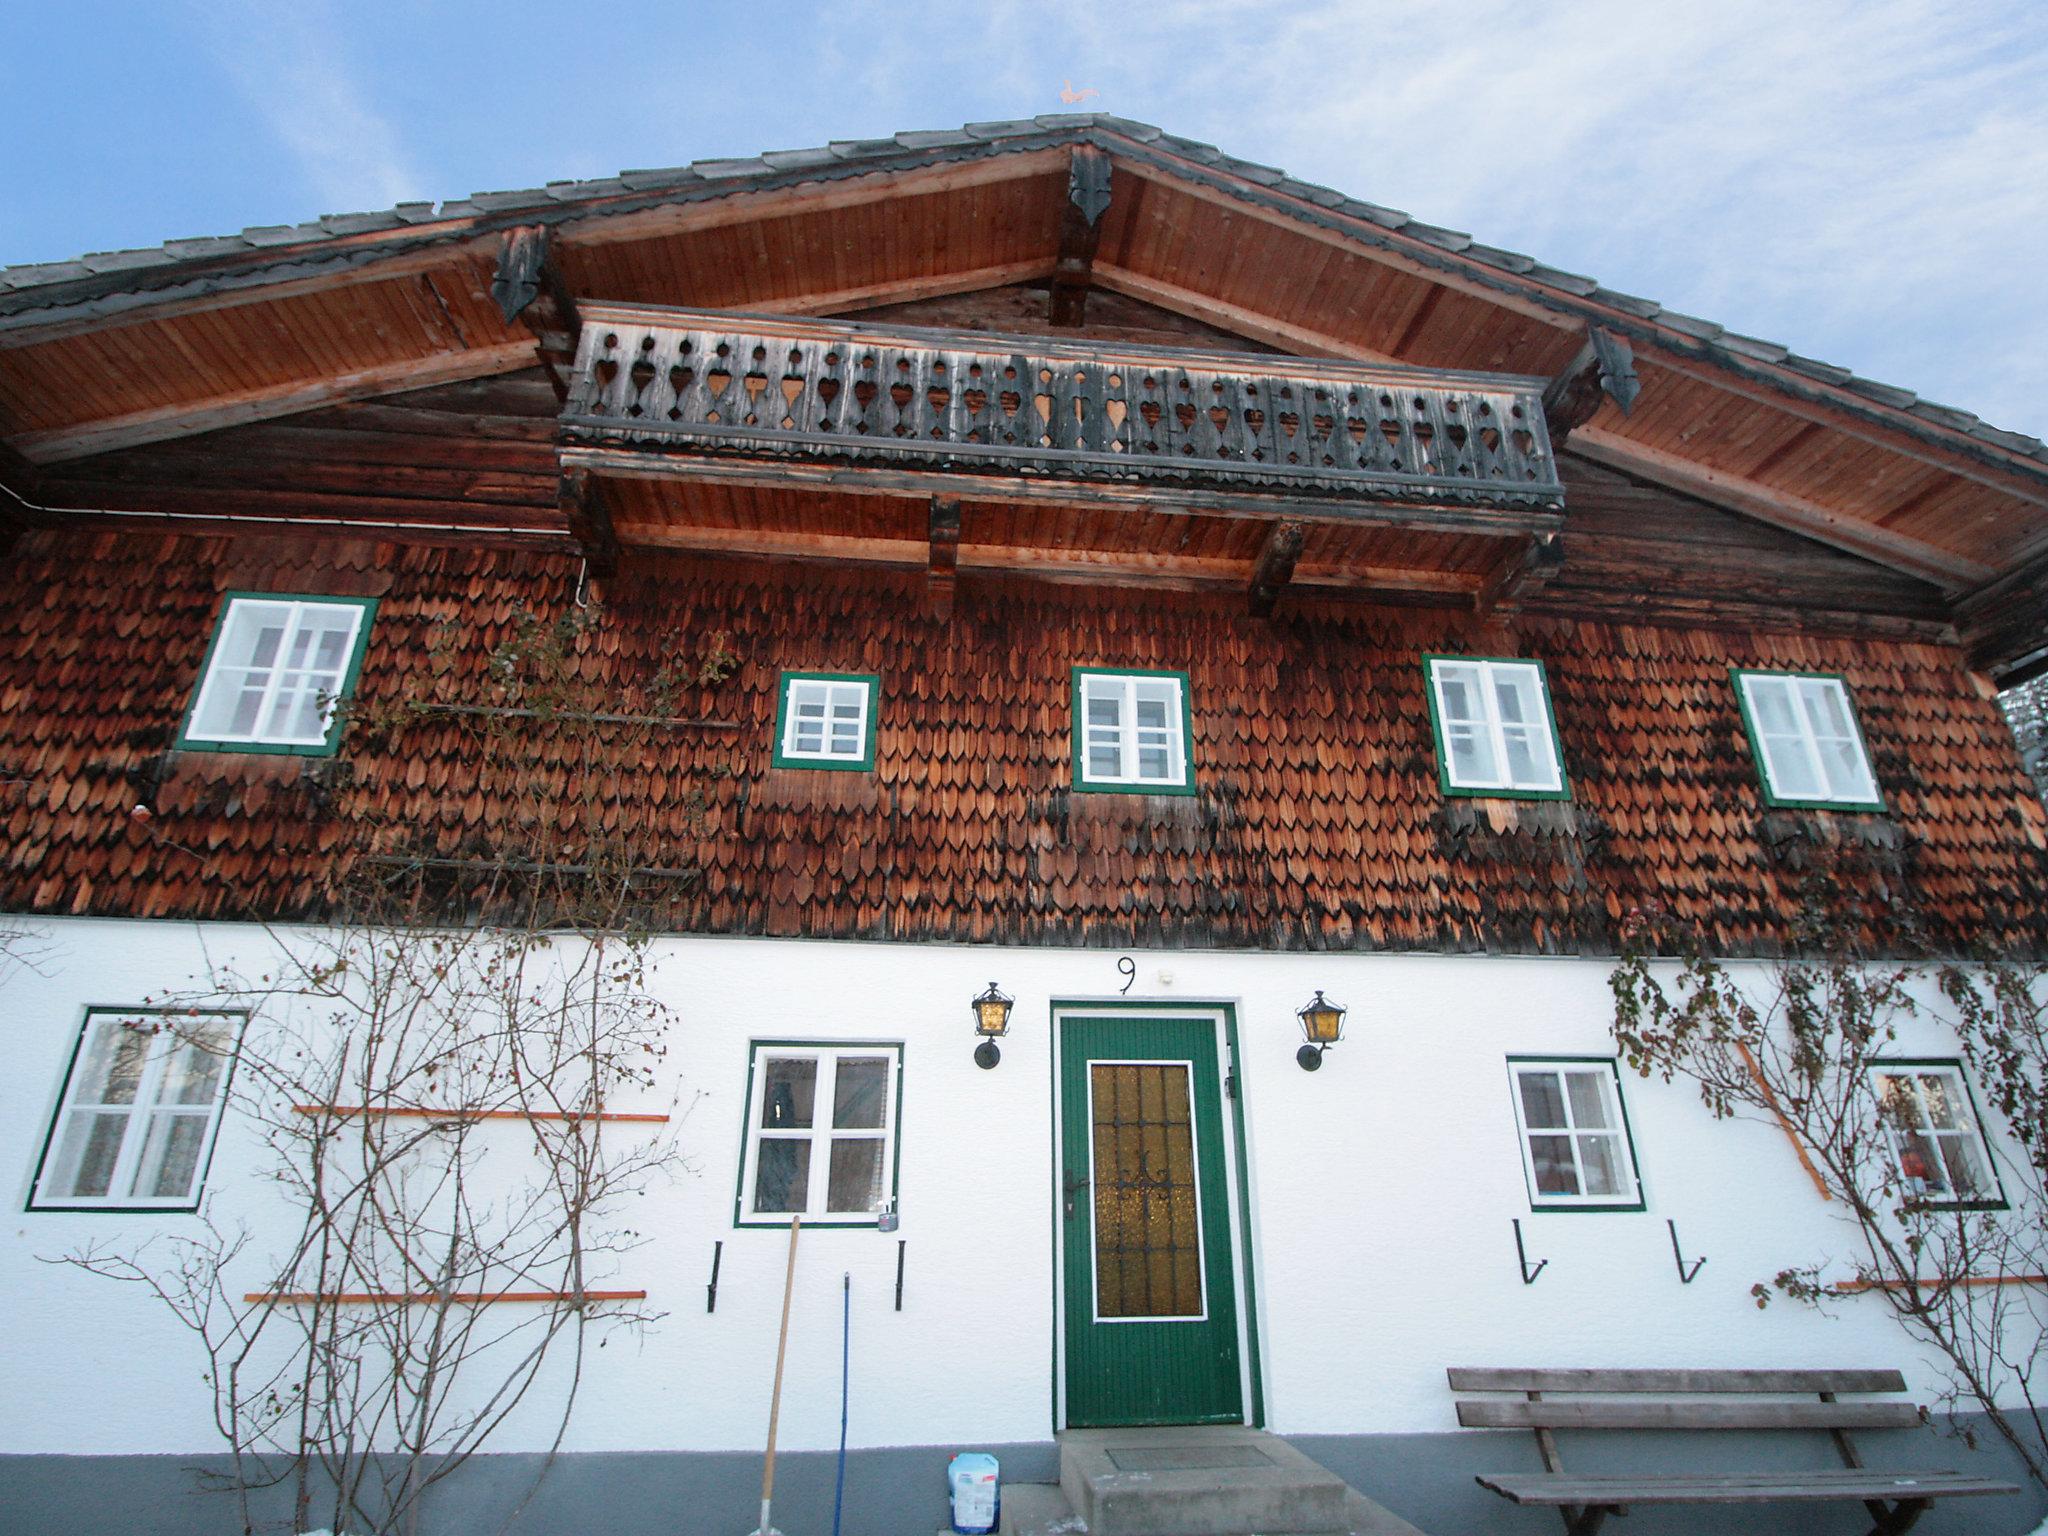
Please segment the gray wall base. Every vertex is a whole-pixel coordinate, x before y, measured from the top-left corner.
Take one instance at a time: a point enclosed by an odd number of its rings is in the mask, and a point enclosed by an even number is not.
[[[559,1457],[512,1528],[512,1536],[747,1536],[757,1522],[761,1465],[759,1453],[573,1453]],[[0,1536],[229,1536],[236,1528],[230,1499],[196,1491],[195,1468],[223,1466],[216,1456],[13,1456],[0,1456]],[[1286,1437],[1292,1444],[1370,1497],[1435,1536],[1478,1532],[1551,1536],[1561,1527],[1553,1511],[1513,1506],[1472,1482],[1476,1472],[1541,1470],[1532,1435],[1522,1432],[1468,1431],[1430,1434]],[[948,1523],[943,1469],[956,1449],[987,1449],[1000,1457],[1005,1481],[1051,1483],[1060,1475],[1057,1446],[1049,1441],[1006,1445],[867,1449],[849,1452],[841,1536],[901,1536],[941,1529]],[[1585,1472],[1818,1469],[1837,1465],[1825,1435],[1675,1434],[1560,1435],[1564,1465]],[[1727,1536],[1730,1531],[1862,1536],[1870,1523],[1859,1505],[1779,1505],[1715,1510],[1643,1507],[1630,1516],[1630,1536]],[[427,1536],[494,1536],[532,1486],[541,1457],[500,1453],[478,1457],[437,1490]],[[2025,1486],[2024,1473],[2002,1443],[1980,1432],[1977,1449],[1930,1430],[1857,1435],[1872,1468],[1949,1468],[2006,1477]],[[828,1452],[779,1456],[774,1523],[789,1536],[830,1536],[836,1459]],[[1943,1500],[1916,1529],[1916,1536],[2018,1536],[2048,1516],[2048,1498],[2031,1490],[2019,1497]]]

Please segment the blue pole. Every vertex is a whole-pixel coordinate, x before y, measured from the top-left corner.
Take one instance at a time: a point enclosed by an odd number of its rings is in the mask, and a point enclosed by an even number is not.
[[[845,1478],[850,1366],[850,1272],[843,1272],[842,1371],[842,1407],[832,1530],[834,1536],[840,1536],[841,1518]]]

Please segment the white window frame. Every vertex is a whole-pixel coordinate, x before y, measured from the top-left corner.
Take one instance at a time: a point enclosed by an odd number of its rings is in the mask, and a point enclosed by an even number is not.
[[[903,1046],[901,1042],[870,1041],[841,1042],[756,1040],[750,1043],[746,1115],[735,1211],[736,1227],[787,1227],[793,1216],[800,1216],[807,1227],[873,1227],[883,1211],[896,1203],[898,1187],[897,1139],[899,1134]],[[835,1139],[880,1139],[886,1191],[882,1208],[868,1212],[828,1211],[831,1142]],[[758,1212],[754,1210],[760,1143],[765,1140],[807,1140],[812,1145],[805,1205],[801,1211]],[[844,1058],[886,1058],[890,1065],[884,1096],[884,1123],[879,1132],[866,1128],[834,1128],[830,1123],[836,1091],[838,1063]],[[783,1130],[768,1129],[762,1125],[768,1075],[764,1067],[769,1059],[811,1059],[819,1064],[814,1086],[812,1127]]]
[[[1540,661],[1462,656],[1434,655],[1425,658],[1442,787],[1449,793],[1564,798],[1570,793],[1545,671]],[[1540,760],[1541,776],[1523,783],[1512,778],[1507,740],[1508,727],[1499,704],[1503,679],[1528,678],[1540,706],[1543,741],[1531,751]],[[1466,777],[1459,772],[1450,744],[1451,716],[1445,686],[1451,674],[1461,672],[1472,675],[1483,716],[1475,721],[1458,716],[1455,724],[1477,726],[1486,732],[1497,771],[1491,778]]]
[[[1645,1208],[1645,1200],[1616,1063],[1613,1058],[1511,1057],[1508,1061],[1510,1088],[1520,1153],[1531,1209],[1639,1211]],[[1613,1195],[1560,1195],[1540,1192],[1532,1141],[1533,1136],[1561,1136],[1569,1141],[1574,1172],[1582,1192],[1586,1186],[1579,1144],[1580,1136],[1597,1135],[1610,1137],[1619,1148],[1618,1165],[1626,1180],[1625,1190]],[[1563,1127],[1531,1127],[1527,1124],[1522,1092],[1522,1078],[1525,1073],[1545,1073],[1558,1076],[1566,1123]],[[1585,1074],[1598,1080],[1613,1124],[1605,1127],[1580,1128],[1574,1123],[1570,1095],[1562,1080],[1565,1074]]]
[[[1913,1206],[1920,1209],[2004,1209],[2006,1205],[1998,1173],[1983,1127],[1983,1121],[1961,1063],[1952,1059],[1879,1059],[1871,1061],[1866,1070],[1870,1091],[1880,1108],[1879,1119],[1892,1170]],[[1948,1195],[1929,1196],[1912,1187],[1917,1181],[1908,1172],[1897,1129],[1890,1117],[1881,1112],[1884,1099],[1881,1079],[1888,1078],[1945,1079],[1948,1097],[1967,1122],[1947,1130],[1929,1124],[1924,1110],[1923,1087],[1916,1080],[1912,1102],[1921,1107],[1915,1133],[1933,1144],[1938,1155],[1944,1138],[1973,1145],[1976,1160],[1990,1184],[1987,1193],[1958,1197],[1951,1182]],[[1946,1161],[1940,1164],[1947,1180]]]
[[[1075,788],[1134,792],[1193,793],[1188,679],[1179,672],[1076,667],[1073,679]],[[1138,725],[1136,706],[1141,692],[1164,696],[1168,723],[1163,732],[1168,761],[1165,775],[1145,775],[1140,771],[1142,736],[1154,730]],[[1118,721],[1113,731],[1119,770],[1110,774],[1095,773],[1090,766],[1091,748],[1109,741],[1108,735],[1099,738],[1089,722],[1089,701],[1104,695],[1113,695],[1119,700]]]
[[[781,679],[775,759],[780,766],[858,769],[872,768],[875,755],[875,709],[879,679],[872,675],[784,672]],[[822,703],[822,743],[817,749],[803,749],[798,744],[802,721],[799,710],[811,699]],[[856,731],[853,750],[839,750],[833,746],[833,725],[844,704],[851,702]]]
[[[228,1010],[92,1007],[87,1008],[67,1067],[60,1097],[50,1120],[28,1202],[30,1211],[192,1211],[198,1208],[227,1101],[246,1013]],[[188,1188],[173,1196],[139,1196],[131,1193],[148,1140],[148,1123],[173,1055],[196,1033],[188,1021],[217,1021],[225,1038],[224,1058],[216,1092],[205,1110],[206,1120]],[[80,1195],[45,1190],[45,1181],[54,1177],[63,1137],[74,1111],[85,1113],[121,1113],[127,1116],[106,1195]],[[80,1068],[87,1056],[87,1045],[96,1029],[126,1027],[145,1029],[153,1035],[132,1102],[106,1106],[81,1100]],[[189,1108],[172,1108],[167,1113],[193,1113]]]
[[[1742,716],[1768,802],[1774,805],[1883,810],[1882,791],[1845,680],[1839,676],[1781,671],[1735,669]],[[1761,687],[1784,687],[1788,711],[1798,727],[1794,735],[1766,735],[1757,693]],[[1779,753],[1796,753],[1823,789],[1817,794],[1797,794],[1779,785]],[[1845,779],[1822,743],[1852,745],[1861,779]],[[1847,735],[1827,728],[1821,701],[1831,697],[1839,702],[1842,717],[1848,721]]]
[[[203,750],[213,748],[315,753],[332,749],[336,740],[336,714],[339,701],[351,691],[358,673],[366,632],[376,606],[374,599],[255,593],[230,594],[219,613],[202,674],[178,744]],[[265,731],[264,726],[274,712],[284,677],[295,669],[285,663],[308,615],[320,610],[343,611],[350,617],[342,662],[331,689],[318,690],[326,696],[318,735],[302,736]],[[246,732],[206,729],[201,725],[218,690],[229,686],[226,674],[256,671],[251,660],[227,656],[222,650],[241,611],[250,608],[282,609],[284,627],[276,659],[270,666],[255,716],[256,728]]]

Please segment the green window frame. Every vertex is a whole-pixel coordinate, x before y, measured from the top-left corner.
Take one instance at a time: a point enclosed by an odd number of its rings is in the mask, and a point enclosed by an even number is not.
[[[1915,1210],[1989,1211],[2009,1208],[1963,1062],[1956,1058],[1873,1058],[1865,1069],[1892,1166],[1908,1204]],[[1978,1192],[1958,1199],[1959,1172],[1975,1181]],[[1931,1198],[1925,1191],[1938,1180],[1942,1190]]]
[[[194,692],[174,746],[180,750],[327,757],[337,753],[347,721],[345,705],[354,695],[379,601],[373,598],[234,590],[224,594]],[[288,715],[315,698],[323,701],[324,730],[317,736],[273,728],[282,705]],[[291,659],[301,639],[318,646],[323,634],[341,634],[343,655],[323,662]],[[246,727],[236,724],[237,692],[253,706],[253,717]],[[337,613],[349,614],[349,628],[336,632],[330,623]],[[276,632],[275,648],[266,660],[262,651],[271,628]],[[239,673],[239,687],[229,679]]]
[[[1642,1212],[1647,1206],[1616,1058],[1589,1056],[1508,1056],[1509,1082],[1521,1159],[1531,1210]],[[1617,1186],[1597,1195],[1587,1193],[1591,1168]],[[1547,1076],[1554,1079],[1554,1108],[1543,1102],[1542,1088],[1533,1081]],[[1555,1187],[1567,1181],[1573,1188]]]
[[[1781,808],[1882,812],[1885,806],[1875,769],[1846,678],[1839,673],[1733,668],[1729,672],[1766,805]],[[1775,709],[1762,696],[1764,688],[1781,684],[1785,690]],[[1829,699],[1838,700],[1837,718],[1827,719]],[[1783,782],[1793,773],[1806,773],[1806,781]],[[1779,730],[1766,730],[1774,713]],[[1808,784],[1818,787],[1816,793],[1803,792]]]
[[[772,766],[780,768],[860,772],[873,771],[876,758],[879,675],[870,674],[785,671],[780,674]],[[840,726],[850,722],[854,725],[855,746],[849,750],[834,744]],[[815,744],[806,740],[815,725]]]
[[[884,1211],[895,1209],[900,1186],[900,1130],[904,1044],[900,1041],[812,1039],[750,1041],[745,1110],[735,1196],[734,1227],[785,1227],[798,1215],[808,1227],[873,1228]],[[882,1063],[880,1082],[872,1069]]]
[[[40,1152],[26,1210],[117,1213],[197,1211],[232,1085],[246,1011],[119,1007],[87,1006]]]
[[[1073,788],[1078,792],[1153,795],[1195,795],[1192,745],[1191,682],[1186,671],[1076,666],[1071,675]],[[1161,752],[1166,757],[1161,773],[1145,774],[1145,759]],[[1099,707],[1091,720],[1090,706],[1115,701],[1114,719]],[[1113,755],[1113,767],[1104,772],[1107,755]]]
[[[1425,690],[1438,765],[1440,792],[1451,797],[1569,800],[1572,794],[1544,665],[1537,659],[1426,653],[1423,659]],[[1447,695],[1447,685],[1455,673],[1464,673],[1479,705],[1477,714],[1456,716]],[[1460,768],[1450,732],[1462,733],[1492,766]],[[1540,718],[1507,719],[1502,700],[1519,696],[1516,708],[1533,699]],[[1516,773],[1511,765],[1516,754],[1511,748],[1516,739],[1527,751],[1531,771]]]

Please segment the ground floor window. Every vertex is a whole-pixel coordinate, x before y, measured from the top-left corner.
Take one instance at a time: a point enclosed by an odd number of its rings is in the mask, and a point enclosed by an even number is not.
[[[896,1144],[902,1053],[899,1043],[754,1042],[751,1052],[746,1130],[736,1216],[738,1225],[786,1225],[791,1215],[821,1225],[871,1225],[897,1194]]]
[[[1959,1061],[1882,1061],[1871,1065],[1870,1076],[1894,1165],[1905,1196],[1921,1206],[1996,1207],[2004,1202]]]
[[[30,1199],[31,1209],[194,1209],[197,1205],[227,1089],[243,1018],[240,1014],[89,1008],[45,1145]]]
[[[1642,1210],[1643,1201],[1615,1065],[1611,1058],[1510,1058],[1509,1065],[1521,1147],[1532,1208]]]

